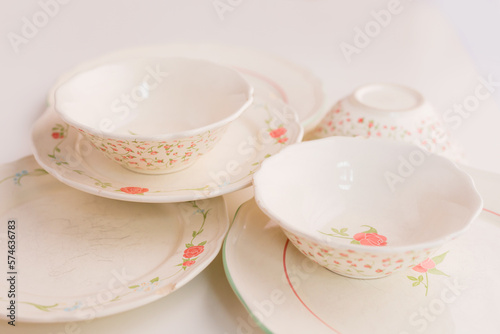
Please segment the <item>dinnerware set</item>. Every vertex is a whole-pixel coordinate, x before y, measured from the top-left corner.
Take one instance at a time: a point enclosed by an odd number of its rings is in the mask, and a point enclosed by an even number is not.
[[[16,255],[23,259],[23,284],[17,298],[17,320],[21,322],[62,322],[88,320],[129,310],[166,296],[190,281],[211,263],[220,250],[230,224],[223,195],[249,186],[262,161],[303,138],[303,129],[299,121],[316,117],[322,97],[317,79],[301,68],[259,53],[248,59],[247,51],[216,46],[176,45],[145,51],[132,55],[127,51],[118,53],[114,59],[103,57],[63,75],[49,93],[47,108],[32,128],[32,144],[34,156],[1,166],[0,190],[9,200],[2,204],[2,218],[19,220],[19,232],[29,246],[19,248]],[[166,135],[160,130],[162,121],[169,128]],[[217,61],[217,57],[233,57],[226,61]],[[261,73],[262,68],[277,70]],[[170,168],[179,161],[179,169]]]
[[[230,226],[222,196],[254,184],[255,200],[244,205],[227,237],[222,255],[230,284],[259,324],[264,322],[247,302],[242,286],[252,291],[240,265],[238,238],[251,246],[244,233],[263,234],[273,252],[288,237],[283,254],[287,254],[288,241],[296,247],[294,258],[315,268],[316,277],[330,285],[345,278],[354,287],[364,282],[350,278],[395,280],[401,277],[396,274],[420,266],[426,273],[440,248],[467,230],[482,208],[482,201],[470,177],[455,165],[463,158],[434,110],[419,92],[396,84],[374,84],[362,86],[325,113],[321,112],[322,92],[316,78],[303,69],[271,57],[230,48],[202,45],[176,45],[118,52],[81,65],[63,76],[49,93],[48,108],[32,127],[33,156],[1,167],[0,191],[12,194],[10,202],[5,204],[1,215],[13,215],[26,222],[22,232],[31,245],[22,251],[31,271],[22,302],[22,321],[59,322],[113,314],[144,305],[181,287],[209,265],[219,251]],[[250,214],[256,217],[254,227],[243,228]],[[250,257],[261,258],[263,249],[253,248]],[[301,143],[305,127],[311,140]],[[273,231],[263,227],[268,219]],[[414,282],[424,283],[417,275]]]

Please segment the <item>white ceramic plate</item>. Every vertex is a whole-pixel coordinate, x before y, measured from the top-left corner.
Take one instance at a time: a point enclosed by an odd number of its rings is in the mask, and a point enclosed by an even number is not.
[[[28,157],[0,167],[0,218],[2,229],[0,233],[0,251],[6,262],[7,256],[8,220],[15,219],[15,264],[9,271],[17,272],[16,282],[17,321],[32,322],[59,322],[85,320],[126,311],[154,301],[183,286],[208,266],[218,253],[229,225],[224,201],[221,197],[214,199],[174,204],[144,204],[110,200],[80,192],[59,182],[40,168],[32,157]],[[5,318],[9,301],[7,294],[2,293],[0,300],[2,318]],[[9,287],[5,277],[0,282],[0,291],[7,291]]]
[[[301,141],[304,132],[297,119],[297,114],[281,101],[268,97],[264,99],[256,97],[254,102],[244,114],[231,124],[224,136],[213,150],[199,159],[193,166],[175,173],[162,175],[144,175],[127,170],[109,159],[95,149],[74,129],[67,126],[50,107],[35,124],[32,133],[32,141],[35,158],[47,171],[61,181],[80,190],[108,198],[140,202],[180,202],[214,197],[235,191],[250,185],[253,173],[257,170],[264,159],[280,151],[283,147]]]
[[[497,258],[500,251],[500,215],[493,209],[485,209],[466,234],[447,244],[437,252],[433,260],[435,267],[424,272],[411,269],[405,272],[376,280],[356,280],[337,275],[312,262],[290,244],[278,226],[266,217],[252,199],[241,207],[226,239],[223,252],[226,275],[235,292],[259,325],[268,333],[392,333],[400,334],[427,333],[490,333],[496,330],[498,323],[497,313],[500,308],[500,287],[498,280],[500,269]],[[500,177],[496,177],[496,197],[490,192],[489,197],[496,200],[498,207],[498,194],[500,187]],[[253,329],[248,325],[247,332]]]
[[[57,86],[78,72],[109,61],[115,61],[137,57],[188,57],[205,59],[220,63],[227,66],[231,66],[240,71],[253,86],[257,96],[267,96],[271,95],[279,98],[297,111],[301,123],[307,131],[311,130],[320,120],[325,111],[323,106],[324,102],[324,95],[321,82],[313,73],[300,66],[283,59],[253,50],[231,46],[204,44],[171,44],[117,51],[79,65],[70,71],[62,75],[49,93],[49,105],[53,105],[53,94]]]

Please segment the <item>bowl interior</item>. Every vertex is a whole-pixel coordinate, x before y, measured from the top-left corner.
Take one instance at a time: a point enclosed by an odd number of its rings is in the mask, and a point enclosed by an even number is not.
[[[295,145],[266,161],[254,179],[256,198],[260,206],[270,215],[277,220],[283,228],[322,240],[329,234],[335,237],[326,239],[338,243],[351,244],[356,233],[376,231],[387,238],[387,246],[407,246],[433,241],[452,236],[465,228],[481,208],[482,202],[470,178],[452,163],[443,158],[425,153],[413,145],[382,140],[369,140],[358,138],[336,137]],[[332,228],[344,234],[335,233]]]
[[[135,134],[148,136],[175,133],[202,128],[235,116],[242,111],[251,99],[251,87],[236,71],[208,61],[184,58],[157,58],[152,59],[136,59],[103,65],[76,75],[59,87],[55,93],[56,109],[66,121],[74,125],[97,131],[123,135]]]

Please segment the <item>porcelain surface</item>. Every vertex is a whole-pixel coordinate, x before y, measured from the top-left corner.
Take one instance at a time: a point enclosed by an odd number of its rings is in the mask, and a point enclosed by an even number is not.
[[[60,85],[54,93],[54,108],[61,118],[84,135],[96,149],[102,152],[110,159],[133,171],[153,174],[174,172],[191,166],[198,158],[207,153],[218,143],[230,124],[239,117],[251,103],[253,89],[247,81],[235,70],[204,60],[171,57],[133,59],[108,63],[78,73]]]
[[[280,154],[265,161],[254,177],[255,199],[261,209],[278,222],[290,240],[302,253],[330,270],[345,276],[360,278],[374,278],[383,277],[415,265],[431,255],[439,247],[463,233],[482,209],[482,201],[470,177],[447,159],[427,152],[412,144],[383,140],[342,137],[334,137],[298,144],[284,150]]]
[[[0,167],[0,192],[4,200],[0,206],[1,221],[15,220],[16,247],[14,254],[16,262],[11,271],[16,271],[18,280],[16,297],[18,322],[64,322],[90,320],[136,308],[168,295],[190,281],[209,265],[218,253],[229,226],[225,203],[222,197],[214,199],[172,204],[153,204],[129,203],[102,198],[78,191],[59,182],[40,167],[32,156]],[[9,301],[6,296],[0,296],[1,314],[5,318]],[[13,240],[5,232],[0,237],[0,245],[6,245],[8,240]],[[0,283],[0,291],[8,291],[7,282],[4,278]]]
[[[408,87],[391,84],[371,84],[359,88],[350,95],[335,104],[311,133],[311,139],[325,138],[332,136],[361,136],[369,138],[381,138],[413,143],[433,153],[439,154],[455,161],[462,161],[464,157],[460,150],[453,142],[448,131],[431,106],[420,93]]]
[[[32,141],[34,154],[38,162],[51,174],[61,181],[75,188],[100,196],[116,199],[141,202],[178,202],[215,197],[241,189],[251,184],[253,174],[259,169],[262,161],[277,153],[287,146],[300,141],[303,135],[303,130],[297,119],[297,114],[289,106],[278,100],[271,97],[263,98],[256,96],[253,105],[231,125],[219,144],[208,154],[201,157],[199,162],[191,167],[175,173],[160,175],[148,175],[136,173],[110,161],[103,155],[90,146],[90,142],[77,131],[65,124],[50,107],[35,124],[32,133]],[[176,160],[183,158],[172,152],[170,158]]]
[[[255,50],[233,46],[212,44],[167,44],[131,49],[120,50],[81,64],[61,76],[48,94],[48,105],[54,105],[54,92],[59,85],[75,74],[111,61],[120,61],[142,57],[186,57],[209,60],[236,69],[251,83],[256,95],[267,97],[272,96],[281,100],[291,106],[297,113],[300,121],[306,131],[311,131],[325,113],[324,104],[325,98],[321,82],[314,73],[307,69],[285,59]]]
[[[464,236],[445,245],[429,258],[417,265],[383,279],[373,280],[355,280],[336,275],[310,260],[294,247],[282,232],[280,227],[263,213],[252,199],[241,206],[225,241],[223,251],[225,271],[231,286],[258,325],[267,333],[330,333],[345,334],[349,333],[398,334],[408,333],[449,334],[457,333],[488,332],[498,324],[496,316],[499,304],[500,286],[494,283],[500,273],[498,266],[492,265],[500,249],[500,244],[495,242],[500,236],[500,213],[490,210],[499,208],[497,197],[500,180],[497,174],[496,179],[485,178],[486,191],[481,193],[490,202],[497,205],[484,210]]]

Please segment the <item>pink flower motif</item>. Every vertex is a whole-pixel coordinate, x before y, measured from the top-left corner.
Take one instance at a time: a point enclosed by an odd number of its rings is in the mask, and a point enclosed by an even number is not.
[[[284,138],[280,138],[278,141],[278,143],[282,143],[282,144],[288,141],[288,138],[286,137],[282,137]]]
[[[423,273],[427,272],[428,270],[433,268],[436,266],[435,262],[431,259],[428,258],[416,266],[412,268],[414,270],[418,272]]]
[[[183,266],[188,267],[193,266],[191,265],[195,264],[195,261],[191,260],[187,261],[186,260],[183,264]]]
[[[368,127],[371,128],[372,128],[374,124],[373,121],[370,121]]]
[[[204,246],[200,246],[202,245],[198,246],[192,246],[186,249],[183,254],[184,258],[189,259],[197,256],[201,254],[204,250]]]
[[[363,123],[364,122],[364,118],[359,118],[358,121],[358,123]]]
[[[277,138],[282,136],[283,135],[287,132],[287,129],[286,129],[282,127],[275,129],[270,132],[270,136],[273,138]]]
[[[383,270],[381,269],[377,269],[376,272],[379,273],[383,272]]]
[[[124,149],[129,152],[133,152],[134,151],[130,148],[128,147]]]
[[[149,189],[148,188],[134,187],[124,187],[119,189],[122,190],[120,191],[130,194],[144,194],[144,193],[149,191]]]
[[[64,138],[64,135],[61,133],[57,132],[53,132],[52,135],[53,138],[56,139],[60,139]]]
[[[387,245],[387,238],[384,236],[380,235],[376,233],[358,233],[353,236],[355,240],[359,241],[361,245],[372,246],[383,246]]]

